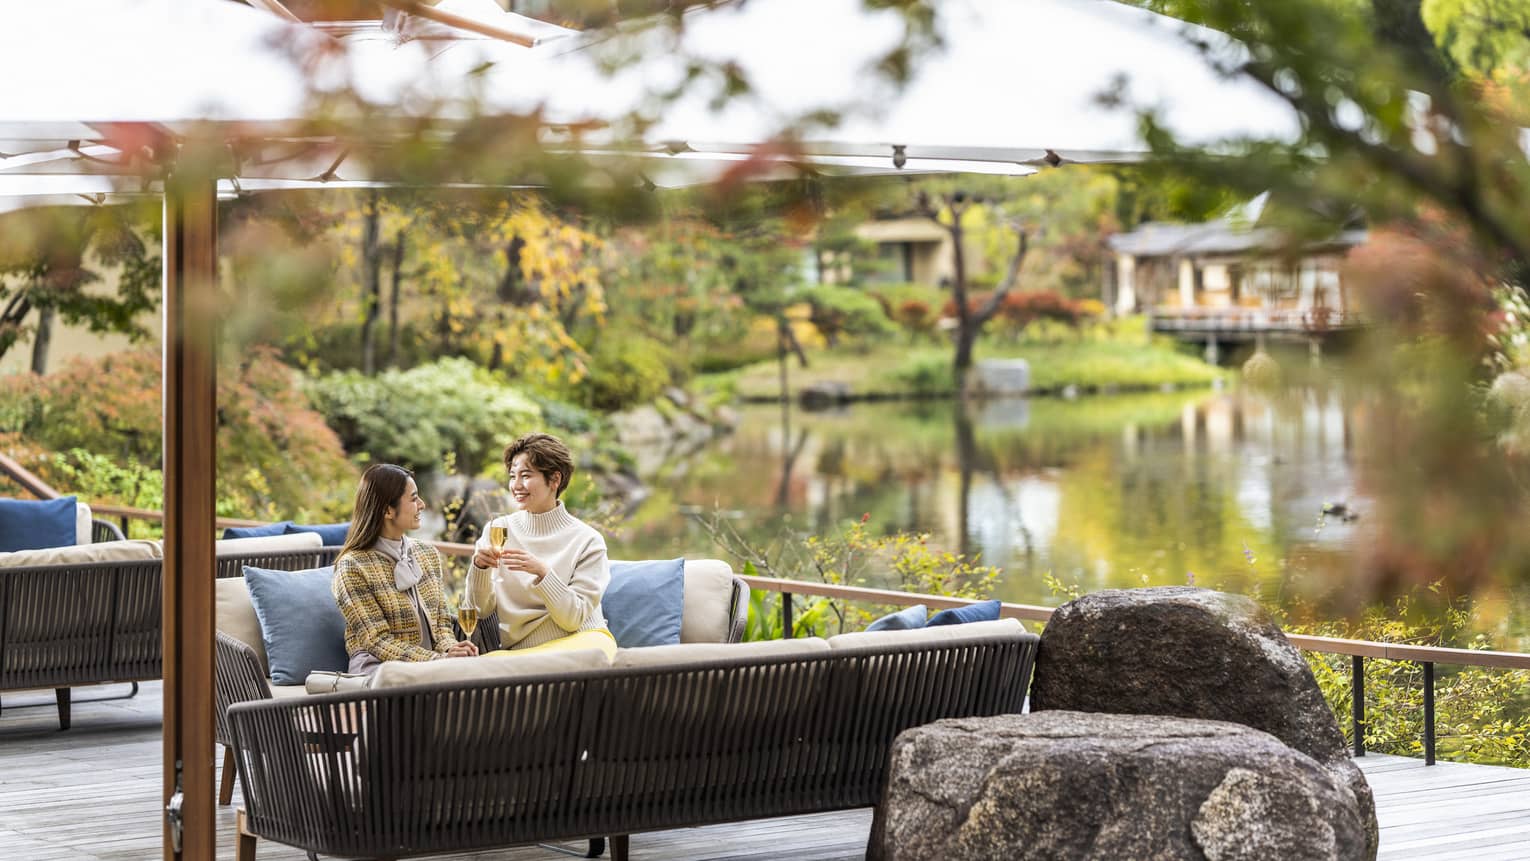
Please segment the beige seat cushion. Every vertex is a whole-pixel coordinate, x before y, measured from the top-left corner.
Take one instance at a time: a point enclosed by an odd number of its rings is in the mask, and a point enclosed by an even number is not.
[[[319,548],[323,546],[323,540],[317,533],[293,533],[281,535],[245,538],[223,539],[215,542],[215,555],[220,556],[254,553],[268,553],[292,550]]]
[[[17,551],[0,554],[0,567],[8,568],[80,564],[101,562],[157,560],[163,558],[159,542],[144,540],[125,540],[65,547]]]
[[[1018,619],[1003,618],[995,621],[940,626],[922,629],[847,633],[828,638],[829,647],[835,649],[871,646],[880,647],[952,640],[986,636],[1011,636],[1024,632],[1024,628]]]
[[[304,684],[290,685],[282,685],[270,684],[270,689],[273,697],[277,699],[288,699],[309,696]]]
[[[510,680],[523,676],[604,668],[610,665],[605,652],[598,649],[532,651],[526,654],[489,655],[472,658],[452,658],[418,662],[400,661],[386,661],[378,668],[371,687],[378,689],[422,684],[463,681],[491,681]]]
[[[816,638],[807,638],[736,643],[688,643],[638,648],[619,649],[612,663],[615,668],[683,665],[722,660],[768,657],[782,658],[830,651],[827,640]]]
[[[728,635],[733,598],[733,572],[726,562],[708,559],[704,560],[686,560],[684,568],[684,593],[680,643],[724,643]]]
[[[263,642],[263,632],[257,615],[253,608],[247,585],[241,577],[215,579],[215,622],[217,630],[250,646],[255,652],[264,670],[269,673],[268,659]]]

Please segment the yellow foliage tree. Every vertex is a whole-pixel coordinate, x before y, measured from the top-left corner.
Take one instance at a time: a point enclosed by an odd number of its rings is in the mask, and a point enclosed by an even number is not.
[[[346,336],[359,342],[359,352],[323,364],[359,367],[369,373],[425,356],[463,356],[510,376],[536,382],[576,381],[586,374],[588,356],[569,333],[576,324],[602,326],[607,312],[600,267],[606,247],[602,239],[533,196],[502,197],[368,193],[350,200],[326,235],[338,299],[312,317],[314,329],[360,324],[360,331]],[[311,344],[325,344],[324,338],[310,337]],[[401,337],[415,342],[401,347]]]

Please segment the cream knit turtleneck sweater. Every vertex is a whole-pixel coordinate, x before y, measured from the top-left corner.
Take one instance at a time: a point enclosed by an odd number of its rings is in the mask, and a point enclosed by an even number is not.
[[[491,522],[509,526],[505,548],[519,548],[541,560],[550,572],[537,583],[529,572],[506,570],[497,575],[493,569],[473,568],[469,575],[469,586],[483,616],[498,610],[503,647],[511,649],[528,648],[580,631],[605,629],[606,623],[599,604],[610,579],[605,540],[596,530],[568,513],[560,500],[554,509],[538,515],[521,510]],[[480,549],[489,548],[487,524],[476,545]]]

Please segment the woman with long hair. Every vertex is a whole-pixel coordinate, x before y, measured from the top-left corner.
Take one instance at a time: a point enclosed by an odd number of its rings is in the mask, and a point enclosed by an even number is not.
[[[374,464],[363,473],[357,494],[348,537],[336,559],[332,593],[345,619],[345,637],[351,673],[371,673],[384,660],[420,661],[477,655],[477,648],[470,642],[456,640],[444,599],[442,557],[434,547],[408,538],[406,532],[419,527],[424,506],[411,472],[391,464]]]
[[[508,650],[598,648],[614,656],[617,644],[606,626],[600,603],[610,578],[606,544],[600,533],[568,512],[561,498],[575,470],[571,453],[563,441],[544,433],[531,433],[510,443],[503,456],[510,478],[509,488],[520,510],[491,520],[477,543],[468,587],[482,617],[497,611],[502,645]]]

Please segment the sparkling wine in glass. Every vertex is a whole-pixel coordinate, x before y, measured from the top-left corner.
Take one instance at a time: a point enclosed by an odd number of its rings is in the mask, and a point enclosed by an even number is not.
[[[495,567],[496,577],[503,577],[503,564],[498,560],[497,555],[503,548],[508,538],[508,528],[504,521],[504,515],[499,515],[491,519],[488,531],[489,543],[496,553],[496,563]]]
[[[457,614],[457,620],[467,638],[471,638],[475,632],[479,617],[479,610],[469,597],[465,597],[458,605]]]

